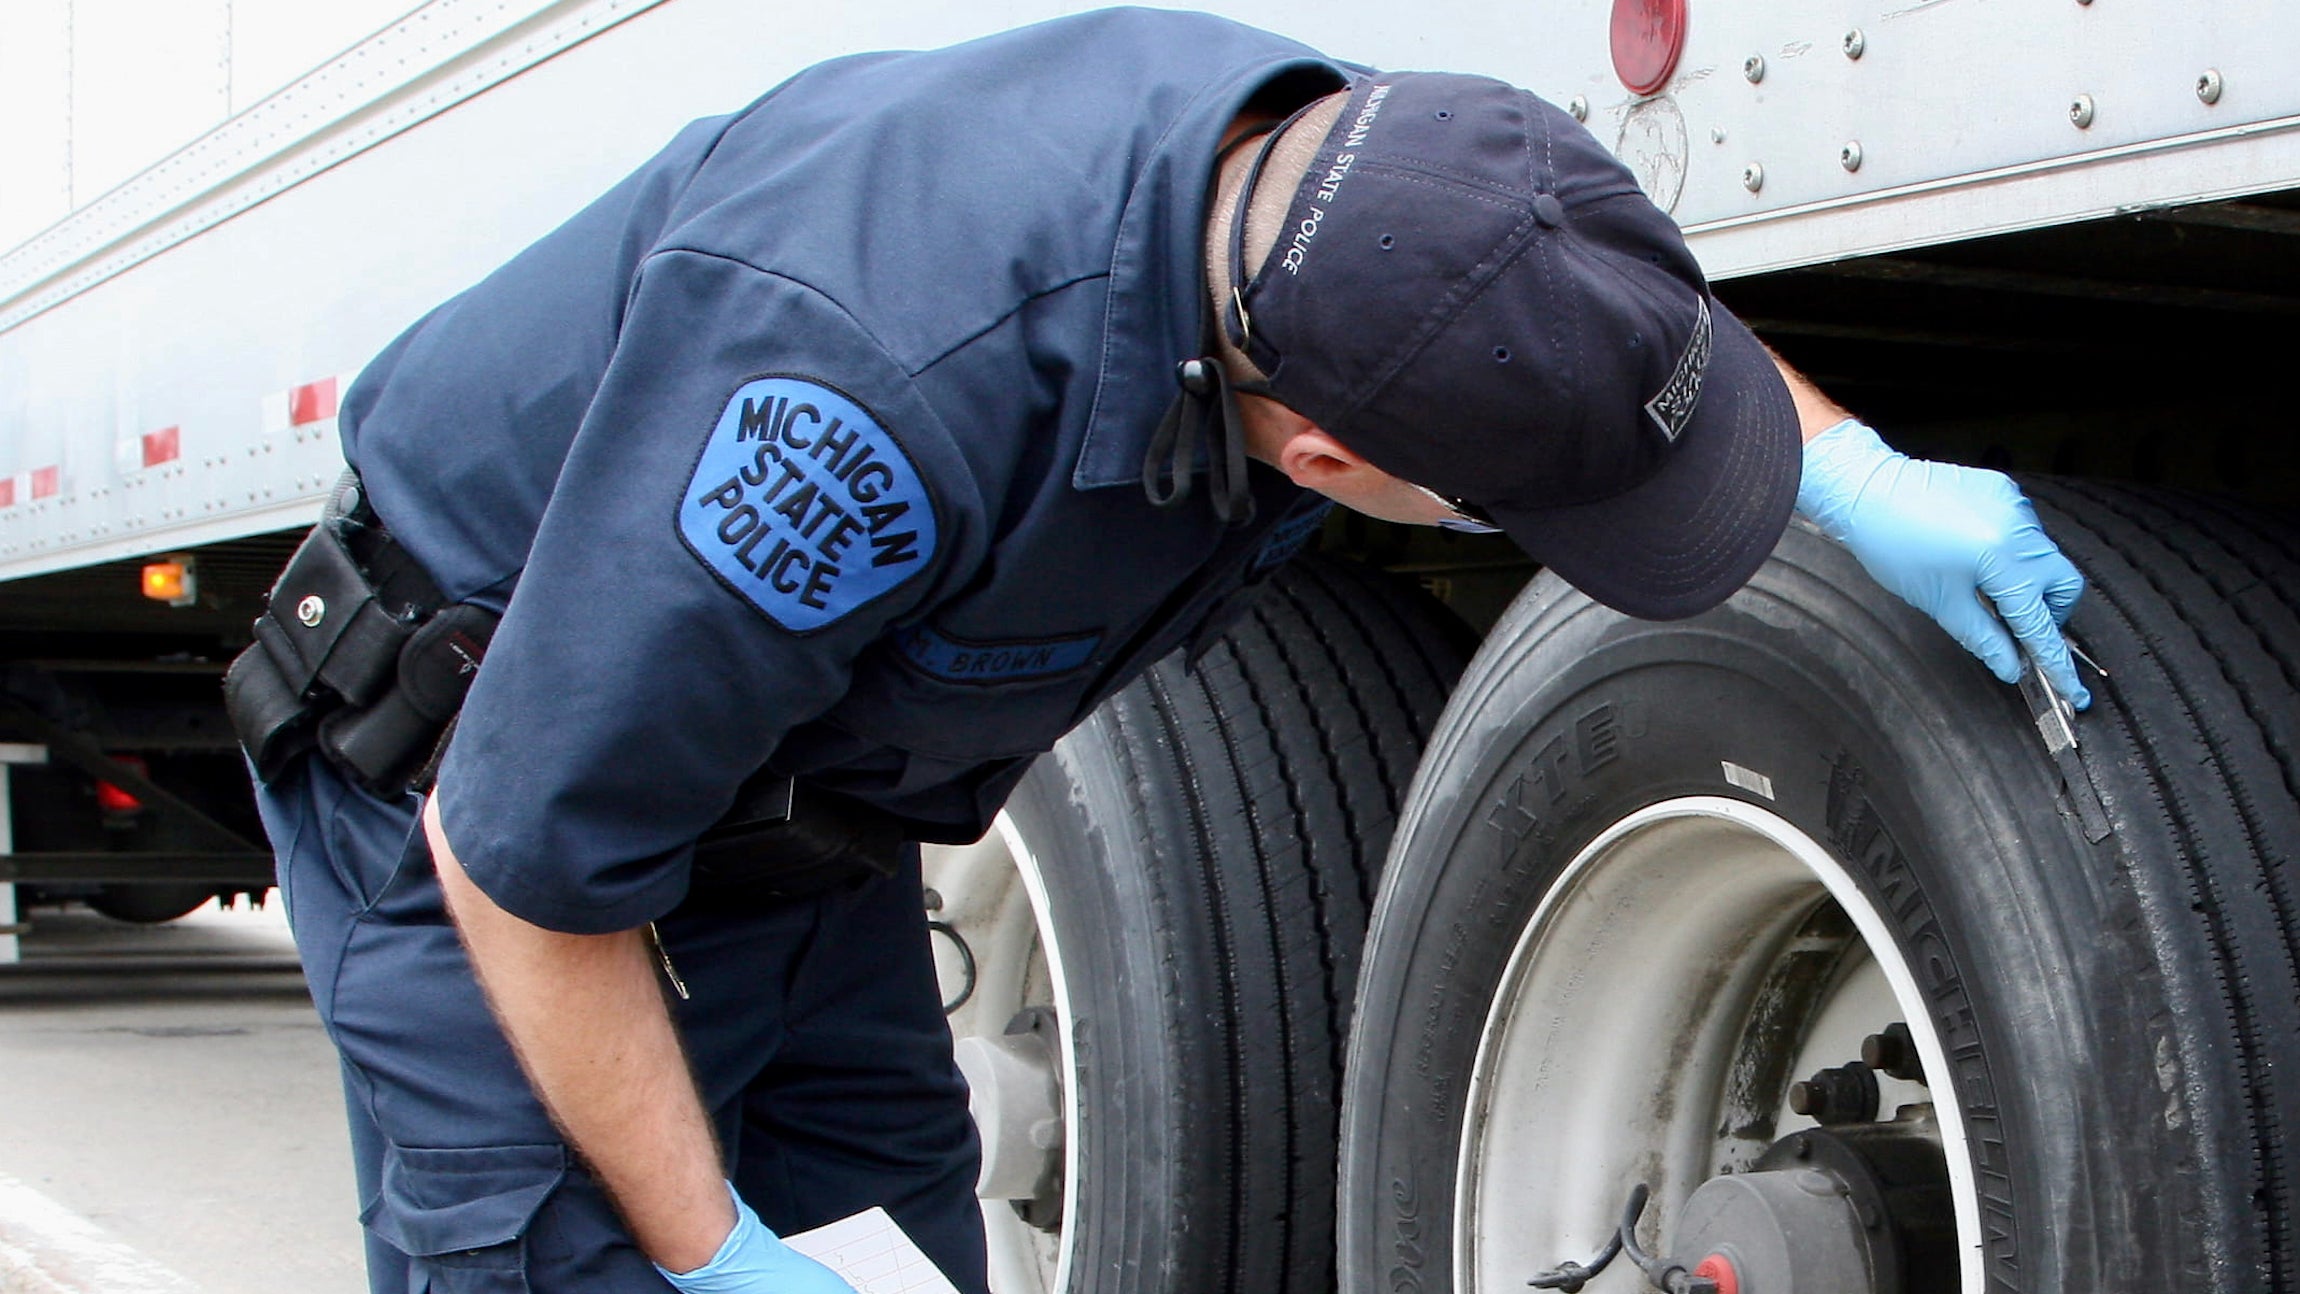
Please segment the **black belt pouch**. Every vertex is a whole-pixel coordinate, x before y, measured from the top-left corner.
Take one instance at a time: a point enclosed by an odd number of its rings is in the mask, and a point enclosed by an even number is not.
[[[227,711],[260,779],[271,783],[300,755],[315,748],[362,787],[386,799],[427,788],[499,617],[492,611],[469,603],[444,606],[439,590],[364,506],[355,476],[346,475],[323,518],[291,558],[253,627],[255,642],[231,663],[224,682]]]
[[[388,795],[429,788],[455,718],[481,662],[499,616],[480,606],[462,604],[446,607],[416,628],[396,654],[394,684],[365,706],[340,708],[322,718],[317,735],[320,747],[334,763],[350,771],[370,789]]]
[[[745,784],[732,811],[697,841],[685,909],[717,910],[785,901],[854,888],[894,873],[901,859],[906,835],[898,819],[854,800],[772,775],[762,775]]]
[[[395,678],[400,651],[415,631],[415,624],[392,614],[380,604],[366,576],[331,524],[323,522],[305,539],[274,586],[267,611],[254,621],[255,642],[230,665],[224,682],[227,712],[260,777],[269,782],[316,742],[320,715],[335,704],[364,705],[375,702]]]

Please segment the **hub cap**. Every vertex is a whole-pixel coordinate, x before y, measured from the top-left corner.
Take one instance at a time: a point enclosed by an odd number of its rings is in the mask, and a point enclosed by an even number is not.
[[[1788,1106],[1791,1083],[1860,1057],[1863,1040],[1904,1021],[1924,1074],[1952,1073],[1910,966],[1891,941],[1888,921],[1823,847],[1777,815],[1736,799],[1694,796],[1648,807],[1616,823],[1566,866],[1522,931],[1489,1012],[1469,1084],[1457,1193],[1456,1288],[1488,1294],[1524,1289],[1529,1275],[1600,1249],[1630,1184],[1653,1183],[1663,1249],[1692,1265],[1709,1255],[1679,1249],[1680,1213],[1705,1181],[1757,1169],[1778,1140],[1817,1125]],[[1946,1169],[1955,1275],[1939,1287],[1981,1290],[1977,1197],[1954,1100],[1944,1099],[1930,1113]],[[1932,1095],[1922,1084],[1877,1074],[1879,1119],[1906,1108],[1923,1118]]]

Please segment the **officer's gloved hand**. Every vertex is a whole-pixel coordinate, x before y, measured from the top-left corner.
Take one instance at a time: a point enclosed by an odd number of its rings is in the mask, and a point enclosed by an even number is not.
[[[683,1294],[856,1294],[852,1287],[829,1268],[793,1250],[773,1234],[729,1186],[736,1213],[735,1226],[712,1259],[702,1267],[681,1274],[656,1266],[665,1279]]]
[[[1882,586],[1931,616],[2006,683],[2017,683],[2023,665],[2015,635],[2035,659],[2044,677],[2080,711],[2090,705],[2090,694],[2077,677],[2060,627],[2084,591],[2084,578],[2043,531],[2032,506],[2015,483],[1999,472],[1912,459],[1885,446],[1872,429],[1850,418],[1806,443],[1797,510],[1852,553]]]

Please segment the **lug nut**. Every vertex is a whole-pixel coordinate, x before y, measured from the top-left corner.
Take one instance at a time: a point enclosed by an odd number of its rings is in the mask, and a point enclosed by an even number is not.
[[[1905,1023],[1895,1022],[1882,1031],[1865,1039],[1860,1047],[1863,1064],[1897,1079],[1912,1082],[1925,1082],[1922,1064],[1909,1029]]]
[[[1842,1066],[1821,1070],[1808,1079],[1791,1085],[1788,1103],[1792,1111],[1827,1126],[1873,1121],[1879,1109],[1880,1097],[1874,1071],[1859,1061]]]

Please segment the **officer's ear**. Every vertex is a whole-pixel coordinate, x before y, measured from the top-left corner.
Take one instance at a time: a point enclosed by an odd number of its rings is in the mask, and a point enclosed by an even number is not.
[[[1335,497],[1350,484],[1383,474],[1366,460],[1314,424],[1302,419],[1302,425],[1281,445],[1275,464],[1298,486]]]
[[[1249,454],[1279,469],[1299,487],[1327,494],[1377,469],[1300,413],[1264,396],[1240,395],[1240,415],[1247,426]]]

